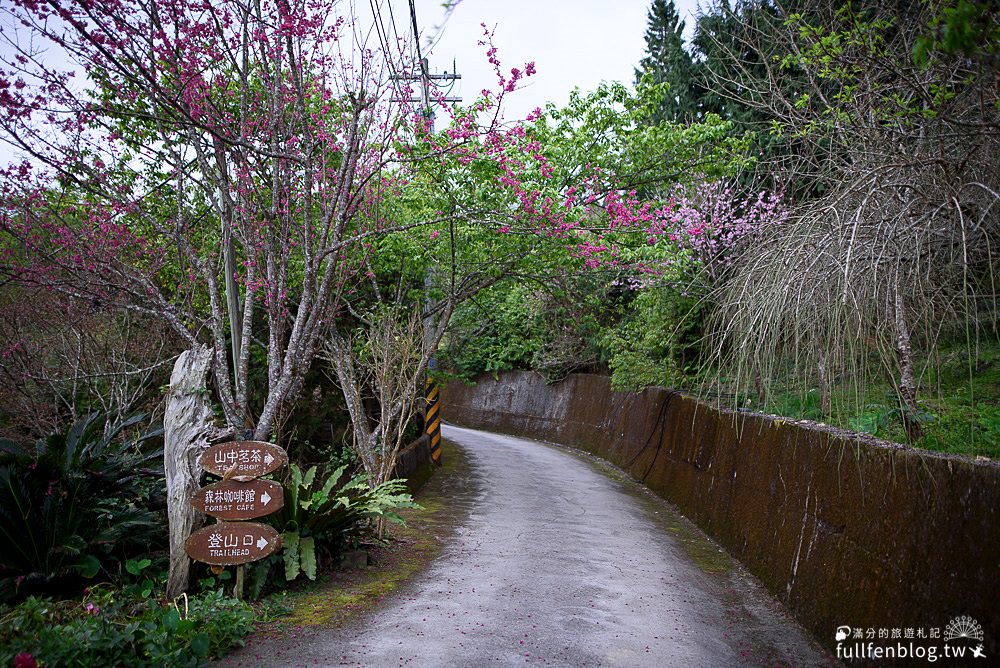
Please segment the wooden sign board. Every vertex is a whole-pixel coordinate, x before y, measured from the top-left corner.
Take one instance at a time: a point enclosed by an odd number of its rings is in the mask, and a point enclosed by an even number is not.
[[[273,472],[286,465],[288,461],[287,453],[281,448],[273,444],[259,441],[233,441],[210,446],[202,456],[202,466],[206,471],[223,477],[233,469],[231,477],[240,480],[247,480]]]
[[[248,481],[224,480],[199,489],[190,503],[201,512],[225,520],[245,520],[266,516],[283,508],[283,489],[281,485],[267,480],[252,480]]]
[[[253,562],[267,557],[281,547],[281,536],[273,527],[253,522],[219,522],[202,528],[192,534],[186,541],[186,553],[194,560],[215,565],[235,565]]]

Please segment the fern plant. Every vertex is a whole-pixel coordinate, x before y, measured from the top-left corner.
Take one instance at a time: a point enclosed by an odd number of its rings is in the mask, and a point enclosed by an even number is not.
[[[402,480],[392,480],[371,488],[364,474],[350,475],[347,465],[341,466],[323,480],[319,479],[316,465],[303,472],[297,464],[291,464],[289,478],[283,483],[285,504],[282,510],[267,519],[283,535],[284,548],[281,556],[286,581],[295,580],[301,573],[313,581],[317,576],[317,549],[335,554],[372,519],[404,524],[404,520],[396,513],[397,509],[417,507]],[[256,577],[261,578],[260,571],[270,569],[266,567],[257,569]]]

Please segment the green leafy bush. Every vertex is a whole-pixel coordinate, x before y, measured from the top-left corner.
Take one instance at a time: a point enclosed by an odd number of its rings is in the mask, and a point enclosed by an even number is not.
[[[28,655],[40,664],[48,666],[130,666],[136,668],[160,666],[189,667],[205,665],[211,658],[222,656],[231,648],[242,644],[242,637],[253,630],[253,613],[247,605],[217,592],[210,592],[172,606],[162,607],[151,599],[119,598],[119,591],[89,592],[84,601],[55,601],[51,599],[30,597],[15,608],[0,609],[0,665],[10,666],[18,655]]]
[[[494,373],[509,369],[530,369],[532,360],[541,348],[543,332],[534,318],[535,301],[528,286],[504,282],[495,288],[483,291],[477,298],[458,307],[450,323],[450,334],[440,354],[442,365],[450,369],[461,378],[470,379],[483,372]]]
[[[598,277],[574,276],[572,282],[553,278],[540,287],[517,281],[504,281],[457,308],[449,327],[449,334],[439,354],[440,367],[466,381],[482,373],[496,374],[504,370],[531,369],[540,373],[550,382],[558,382],[571,372],[594,369],[600,362],[600,341],[604,330],[616,319],[620,300],[628,294],[605,274]]]
[[[74,423],[68,430],[37,441],[32,452],[7,439],[0,440],[0,601],[37,593],[64,594],[79,590],[85,579],[95,577],[103,567],[110,571],[115,563],[139,550],[147,551],[155,535],[164,533],[164,524],[158,514],[141,506],[149,494],[145,477],[160,478],[163,471],[154,467],[154,462],[162,462],[162,429],[154,428],[127,439],[123,437],[142,422],[146,416],[134,416],[106,430],[106,421],[95,413]]]
[[[369,519],[389,521],[402,524],[404,520],[394,511],[400,508],[416,507],[402,480],[395,480],[370,488],[364,474],[349,475],[347,465],[340,466],[324,480],[317,474],[317,467],[313,466],[304,472],[294,463],[289,466],[290,474],[283,486],[285,503],[281,511],[268,517],[269,523],[282,533],[284,546],[282,554],[255,564],[252,572],[251,595],[258,595],[272,566],[280,559],[285,581],[295,580],[303,572],[308,579],[316,579],[318,552],[334,555],[362,530]]]
[[[700,362],[700,344],[703,320],[702,307],[695,298],[669,287],[657,287],[639,291],[627,309],[629,315],[604,333],[603,344],[608,354],[612,386],[619,390],[637,390],[650,386],[674,387],[679,388],[689,384]]]

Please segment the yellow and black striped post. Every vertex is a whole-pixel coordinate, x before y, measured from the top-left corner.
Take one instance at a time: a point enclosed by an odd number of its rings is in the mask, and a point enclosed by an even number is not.
[[[430,449],[432,461],[437,465],[441,465],[441,435],[439,393],[439,388],[429,374],[426,380],[426,396],[425,431],[430,440]]]

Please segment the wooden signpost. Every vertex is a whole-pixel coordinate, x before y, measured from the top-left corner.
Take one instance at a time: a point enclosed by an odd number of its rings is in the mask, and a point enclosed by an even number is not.
[[[186,541],[186,551],[192,559],[214,565],[239,565],[265,558],[281,547],[281,536],[273,527],[255,522],[220,522],[202,528],[195,532]]]
[[[252,480],[248,481],[224,480],[202,488],[196,493],[191,502],[194,507],[201,512],[223,520],[243,520],[259,518],[273,513],[282,508],[284,503],[283,488],[280,484],[266,480]]]
[[[275,471],[288,463],[286,451],[274,444],[258,441],[234,441],[210,446],[202,456],[202,466],[206,471],[224,477],[221,481],[205,486],[196,493],[191,502],[195,509],[222,520],[192,533],[185,543],[186,552],[192,559],[219,567],[237,565],[236,598],[242,598],[244,564],[263,559],[281,548],[281,535],[272,527],[259,523],[242,521],[266,516],[282,508],[284,503],[282,486],[272,481],[255,479]]]
[[[206,471],[221,476],[225,476],[239,480],[249,480],[275,471],[286,465],[288,461],[287,453],[281,448],[273,444],[257,441],[233,441],[219,444],[209,447],[202,456],[202,466]]]

